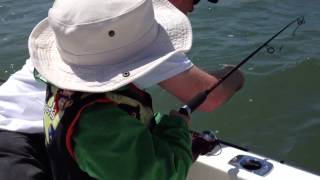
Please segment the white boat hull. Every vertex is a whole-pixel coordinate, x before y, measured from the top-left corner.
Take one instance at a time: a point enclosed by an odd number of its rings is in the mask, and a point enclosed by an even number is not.
[[[261,179],[266,180],[294,180],[292,179],[301,180],[320,180],[320,176],[285,164],[276,161],[253,153],[244,151],[239,149],[228,146],[222,145],[220,150],[216,146],[215,152],[213,152],[217,155],[205,156],[200,156],[191,168],[187,179],[190,180],[257,180]],[[229,164],[230,160],[234,159],[237,155],[247,155],[254,158],[260,159],[263,161],[268,162],[272,164],[272,168],[269,172],[262,176],[255,174],[252,170],[247,170],[240,166],[236,166]]]

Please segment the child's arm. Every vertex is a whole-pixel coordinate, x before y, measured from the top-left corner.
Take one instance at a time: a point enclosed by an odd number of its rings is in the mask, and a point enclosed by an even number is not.
[[[185,179],[187,175],[188,170],[192,163],[191,142],[187,123],[179,117],[173,116],[163,116],[160,122],[151,133],[147,127],[134,118],[130,116],[125,112],[111,105],[101,104],[86,110],[80,118],[78,129],[78,134],[74,135],[75,147],[75,156],[80,168],[91,176],[98,179],[119,179],[123,180],[130,179],[130,180],[139,179],[153,180],[157,179],[166,180]]]

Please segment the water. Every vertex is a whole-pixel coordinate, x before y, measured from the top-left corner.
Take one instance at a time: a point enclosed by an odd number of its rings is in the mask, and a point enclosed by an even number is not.
[[[320,172],[320,147],[319,143],[320,133],[320,85],[319,81],[320,73],[320,0],[284,0],[280,1],[272,0],[222,0],[216,6],[203,1],[190,16],[194,31],[194,40],[193,49],[188,54],[195,64],[208,71],[212,71],[221,68],[223,64],[235,64],[239,62],[284,26],[299,16],[305,16],[306,23],[297,30],[296,35],[292,36],[294,25],[269,44],[277,50],[271,55],[265,49],[259,53],[241,68],[246,78],[246,83],[242,90],[227,103],[214,112],[210,113],[203,113],[197,112],[193,114],[193,129],[200,130],[211,129],[215,131],[219,137],[225,140],[248,148],[257,153],[279,160],[283,160],[290,164],[313,171]],[[45,17],[53,1],[43,0],[0,0],[0,78],[5,79],[16,70],[20,69],[28,55],[27,44],[27,39],[34,25]],[[178,109],[182,104],[158,87],[154,87],[148,90],[155,96],[155,110],[166,112],[173,108]]]

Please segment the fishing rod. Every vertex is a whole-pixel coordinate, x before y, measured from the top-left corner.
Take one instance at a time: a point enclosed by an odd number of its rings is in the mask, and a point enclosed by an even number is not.
[[[266,48],[268,53],[272,54],[275,50],[274,48],[268,45],[271,41],[297,21],[297,26],[294,30],[292,34],[294,37],[296,31],[298,27],[305,23],[304,17],[302,16],[292,21],[284,27],[254,51],[237,65],[230,70],[211,87],[208,89],[199,93],[188,103],[179,109],[180,113],[188,116],[202,104],[206,99],[209,94],[214,90],[231,75],[251,58],[256,54],[263,48]],[[198,132],[193,130],[189,130],[192,136],[192,146],[193,160],[196,160],[199,155],[209,155],[217,146],[220,147],[220,151],[222,149],[221,144],[245,151],[250,151],[246,148],[242,147],[235,144],[224,141],[218,138],[215,133],[210,130],[206,130],[202,132]]]
[[[179,109],[179,113],[190,116],[189,115],[195,110],[205,101],[210,93],[214,90],[221,84],[231,75],[256,54],[263,48],[268,46],[268,45],[271,41],[296,22],[297,22],[297,26],[293,32],[293,37],[298,27],[305,23],[304,17],[303,16],[295,19],[289,23],[273,36],[260,46],[248,56],[239,63],[239,64],[234,67],[227,73],[221,78],[219,78],[218,82],[208,89],[199,93],[194,97],[186,104]]]

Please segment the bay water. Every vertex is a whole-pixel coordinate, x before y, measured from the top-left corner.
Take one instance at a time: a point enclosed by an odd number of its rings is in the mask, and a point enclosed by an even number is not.
[[[293,25],[269,44],[269,52],[265,48],[241,68],[246,80],[243,88],[225,104],[212,113],[196,112],[192,115],[193,121],[192,128],[199,131],[210,129],[216,132],[217,136],[224,140],[247,148],[256,153],[305,169],[319,173],[320,169],[320,49],[320,0],[314,0],[222,0],[217,4],[211,4],[203,0],[195,8],[194,12],[189,15],[193,28],[194,38],[193,49],[187,54],[193,63],[209,72],[220,69],[226,64],[237,64],[287,24],[297,18],[303,16],[305,21],[301,26]],[[0,0],[0,79],[5,80],[13,73],[21,68],[28,56],[27,39],[33,27],[41,20],[47,16],[47,11],[54,1],[44,0]],[[160,88],[156,86],[147,90],[154,95],[154,107],[156,111],[167,112],[171,109],[177,109],[183,104]],[[275,50],[271,54],[270,50]]]

